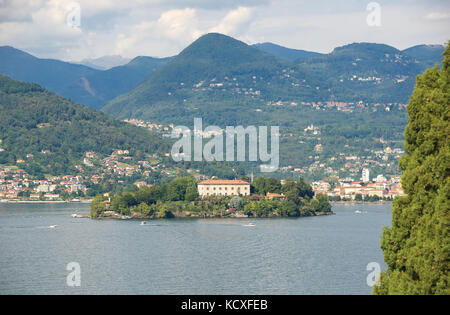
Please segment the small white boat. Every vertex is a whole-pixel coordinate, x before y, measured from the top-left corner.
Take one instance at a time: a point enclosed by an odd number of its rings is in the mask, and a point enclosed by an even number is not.
[[[145,221],[143,221],[139,224],[142,225],[146,225],[148,223]]]
[[[256,225],[254,223],[250,223],[243,226],[249,227],[253,227]]]
[[[356,210],[355,213],[356,214],[360,214],[363,213],[359,210]]]
[[[57,225],[50,225],[49,228],[53,229],[57,227]]]

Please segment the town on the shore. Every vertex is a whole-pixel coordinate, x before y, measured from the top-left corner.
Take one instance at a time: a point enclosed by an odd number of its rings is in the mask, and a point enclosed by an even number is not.
[[[89,199],[100,193],[108,195],[109,191],[101,191],[94,189],[106,179],[110,182],[117,181],[123,183],[122,177],[131,177],[137,172],[141,172],[142,175],[147,176],[152,172],[162,172],[170,178],[176,178],[179,174],[177,170],[166,170],[160,165],[156,164],[147,166],[144,161],[140,168],[121,163],[119,157],[126,158],[126,152],[119,151],[112,157],[104,160],[107,166],[105,173],[88,175],[69,175],[49,177],[43,180],[34,179],[22,169],[15,166],[0,166],[0,201],[63,201]],[[327,195],[330,201],[368,201],[391,200],[395,197],[404,195],[401,185],[399,175],[378,175],[374,178],[370,178],[370,170],[363,168],[360,180],[356,180],[352,178],[334,178],[330,180],[313,181],[311,185],[315,195],[322,194]],[[138,189],[152,186],[152,184],[142,180],[131,183]],[[197,173],[193,169],[192,176],[197,181],[210,179],[208,177]],[[86,153],[90,158],[95,157],[94,153]],[[113,174],[117,175],[116,179],[111,179]],[[84,163],[91,163],[86,158]]]
[[[85,152],[74,173],[60,176],[33,176],[25,171],[25,165],[36,157],[32,153],[17,159],[14,165],[0,165],[0,201],[61,201],[91,199],[99,194],[111,194],[169,182],[178,177],[191,176],[197,181],[220,177],[218,174],[206,174],[200,169],[190,168],[167,162],[171,153],[149,154],[142,156],[133,155],[129,150],[121,148],[112,151],[108,157],[95,152]],[[321,128],[311,124],[296,135],[289,133],[280,134],[281,139],[296,137],[302,142],[312,138],[316,142],[313,153],[309,158],[310,162],[303,166],[289,165],[281,165],[275,178],[308,178],[315,194],[327,195],[330,201],[367,201],[390,200],[397,196],[403,195],[397,163],[404,152],[401,148],[390,147],[388,142],[383,139],[373,139],[382,145],[384,149],[367,149],[360,155],[348,149],[348,145],[344,146],[345,151],[326,158],[322,157],[323,146],[320,142]],[[147,129],[163,137],[169,137],[182,131],[172,124],[165,125],[136,119],[125,120],[125,122]],[[50,148],[37,153],[45,156],[53,154]],[[240,177],[246,180],[251,180],[252,174]],[[212,136],[204,130],[204,137]],[[0,150],[5,150],[1,145]]]

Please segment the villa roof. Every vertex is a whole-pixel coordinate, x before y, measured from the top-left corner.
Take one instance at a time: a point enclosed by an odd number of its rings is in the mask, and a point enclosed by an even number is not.
[[[205,180],[198,183],[200,185],[249,185],[251,184],[247,182],[242,180]]]

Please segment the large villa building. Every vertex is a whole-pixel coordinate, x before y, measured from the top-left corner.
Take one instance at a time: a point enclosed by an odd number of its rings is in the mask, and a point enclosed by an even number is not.
[[[240,195],[245,196],[250,195],[250,183],[240,180],[206,180],[198,183],[198,193],[201,197],[208,196],[225,196]]]

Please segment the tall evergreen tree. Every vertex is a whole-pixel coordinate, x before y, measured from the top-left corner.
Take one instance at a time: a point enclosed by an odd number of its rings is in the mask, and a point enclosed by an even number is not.
[[[393,204],[392,227],[384,229],[381,245],[388,268],[381,276],[380,285],[374,288],[374,294],[450,294],[450,241],[449,234],[450,218],[449,214],[450,204],[450,123],[450,42],[445,50],[442,71],[436,66],[426,71],[418,78],[408,108],[409,120],[405,133],[405,150],[407,154],[400,160],[400,167],[403,171],[402,184],[407,196],[396,199]]]

